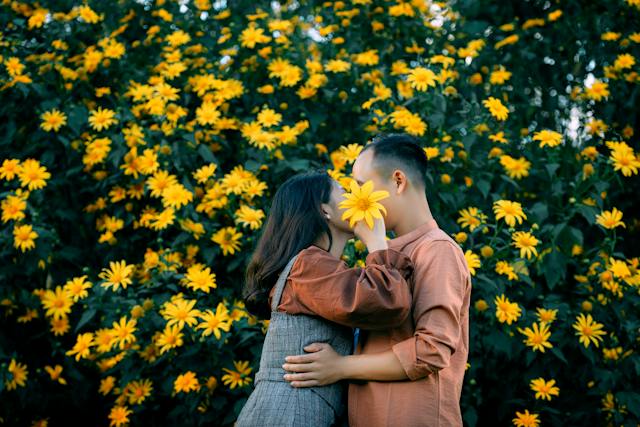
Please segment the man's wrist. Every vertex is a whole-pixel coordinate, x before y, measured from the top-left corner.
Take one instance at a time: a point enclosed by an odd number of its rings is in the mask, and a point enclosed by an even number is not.
[[[354,375],[356,375],[357,365],[357,356],[353,355],[345,355],[347,356],[342,356],[341,361],[339,365],[339,375],[341,380],[349,379],[353,379]]]

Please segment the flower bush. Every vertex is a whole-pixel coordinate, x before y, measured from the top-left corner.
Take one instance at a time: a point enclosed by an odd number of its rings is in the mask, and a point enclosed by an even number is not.
[[[243,271],[277,185],[294,173],[314,167],[324,168],[346,186],[352,164],[365,142],[379,132],[405,132],[417,137],[430,161],[428,199],[440,226],[459,241],[473,275],[470,352],[461,404],[466,425],[488,422],[524,426],[573,424],[636,425],[640,420],[640,393],[631,379],[640,375],[640,259],[637,252],[638,227],[638,70],[640,3],[630,0],[599,4],[588,2],[443,2],[366,0],[302,2],[120,0],[111,2],[62,0],[4,1],[0,4],[0,150],[1,252],[0,420],[15,425],[64,425],[71,415],[88,425],[231,425],[250,391],[267,323],[250,316],[240,300]],[[349,244],[344,258],[351,264],[363,262],[365,247],[358,241]]]

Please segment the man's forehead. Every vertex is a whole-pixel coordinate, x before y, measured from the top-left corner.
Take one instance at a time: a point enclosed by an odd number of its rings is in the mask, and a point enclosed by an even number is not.
[[[372,171],[371,164],[371,150],[368,150],[361,153],[357,158],[353,165],[352,170],[352,175],[355,180],[361,185],[367,180],[371,178],[370,175]]]

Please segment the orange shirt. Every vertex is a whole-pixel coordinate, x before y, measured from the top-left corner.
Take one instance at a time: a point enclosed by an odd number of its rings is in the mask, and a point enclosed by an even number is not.
[[[278,310],[293,314],[316,315],[345,326],[367,328],[387,328],[397,326],[406,321],[410,314],[411,294],[407,280],[412,275],[413,265],[408,256],[394,249],[378,250],[368,254],[363,268],[359,267],[349,268],[345,262],[320,247],[313,245],[302,250],[293,265],[284,288]],[[274,294],[275,286],[269,294],[269,305]]]
[[[469,310],[471,286],[469,270],[461,248],[453,239],[438,227],[436,221],[432,219],[415,230],[389,241],[389,246],[408,255],[414,263],[414,273],[409,283],[412,291],[411,315],[399,327],[383,330],[362,330],[355,354],[384,352],[391,349],[401,362],[409,380],[392,382],[351,382],[349,386],[349,426],[354,427],[374,427],[389,426],[410,427],[427,426],[431,427],[463,426],[459,402],[468,355],[469,333]]]

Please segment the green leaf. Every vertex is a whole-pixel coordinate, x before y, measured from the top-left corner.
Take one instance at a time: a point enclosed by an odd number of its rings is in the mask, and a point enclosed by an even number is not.
[[[214,155],[208,145],[204,144],[201,143],[198,147],[197,151],[200,155],[206,162],[213,163],[217,163],[216,159]]]
[[[76,334],[80,329],[80,328],[89,322],[96,315],[97,311],[95,308],[88,308],[83,314],[77,324],[75,330]]]
[[[551,252],[544,256],[542,263],[543,264],[544,274],[545,278],[550,289],[553,289],[559,281],[564,279],[566,271],[566,259],[561,253],[553,249]]]
[[[595,224],[597,212],[595,208],[590,206],[584,205],[578,205],[576,209],[578,213],[584,217],[590,225],[591,225]]]
[[[540,202],[536,202],[529,210],[529,216],[531,221],[536,223],[541,224],[545,221],[548,216],[548,207],[546,203]]]
[[[491,186],[489,182],[485,180],[481,180],[477,182],[476,186],[480,192],[481,192],[484,199],[486,199],[489,193]]]
[[[555,177],[555,173],[559,167],[560,165],[557,163],[549,163],[551,164],[546,164],[545,167],[550,178],[552,179]]]
[[[552,347],[550,350],[556,357],[566,364],[568,364],[568,362],[565,357],[563,353],[560,348],[556,347]]]

